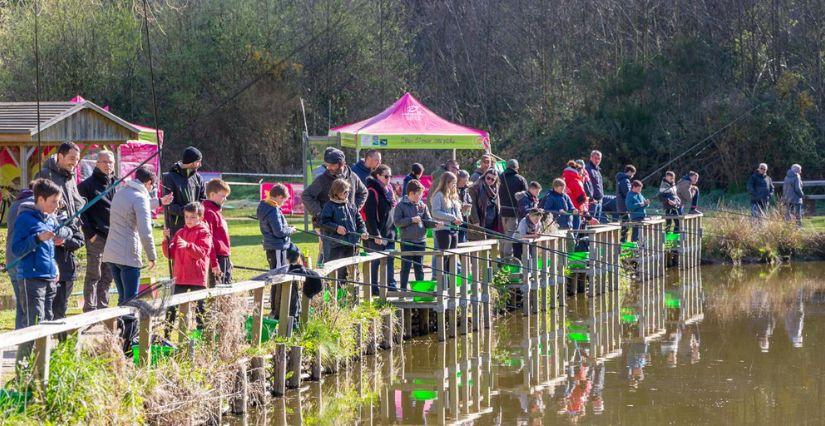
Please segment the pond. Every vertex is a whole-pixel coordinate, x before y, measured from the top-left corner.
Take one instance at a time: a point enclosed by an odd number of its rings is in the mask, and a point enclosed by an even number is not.
[[[285,399],[272,399],[267,407],[254,410],[244,419],[230,419],[239,424],[348,424],[357,423],[380,424],[468,423],[481,424],[546,424],[584,421],[596,424],[825,423],[825,366],[822,355],[825,343],[825,263],[804,263],[773,268],[761,266],[737,267],[711,266],[685,271],[670,271],[666,278],[632,285],[626,292],[613,292],[591,299],[581,296],[568,299],[566,307],[527,317],[516,313],[495,322],[494,329],[438,343],[434,336],[414,339],[395,349],[353,363],[348,372],[327,376],[319,383],[304,382],[301,391],[290,391]]]

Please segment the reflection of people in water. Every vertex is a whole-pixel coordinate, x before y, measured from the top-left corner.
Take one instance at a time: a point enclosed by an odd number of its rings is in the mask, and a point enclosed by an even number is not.
[[[629,385],[633,388],[638,388],[639,384],[644,380],[644,368],[647,364],[649,360],[648,345],[642,338],[637,340],[628,342],[624,351],[626,354],[626,358],[627,376],[629,381]]]
[[[754,316],[751,322],[751,326],[756,337],[760,349],[764,354],[770,351],[770,342],[775,326],[775,319],[771,308],[769,302],[767,293],[763,291],[758,291],[753,294],[753,299],[751,308]]]
[[[700,351],[701,341],[699,331],[699,324],[698,322],[691,324],[687,327],[687,329],[690,337],[689,342],[690,364],[694,364],[698,363],[701,359],[701,355]]]
[[[795,348],[799,348],[803,347],[803,340],[804,310],[804,302],[802,298],[802,290],[797,290],[798,294],[795,302],[791,309],[786,313],[784,318],[785,328],[792,345]]]
[[[668,367],[677,367],[677,362],[678,348],[682,337],[684,322],[682,321],[669,321],[666,325],[666,333],[660,345],[661,354],[665,357],[665,362]]]
[[[598,360],[592,370],[591,382],[592,380],[592,390],[590,396],[593,412],[595,414],[602,414],[604,410],[604,403],[603,396],[605,373],[604,363]]]
[[[591,379],[589,374],[590,368],[590,362],[589,353],[586,348],[581,347],[577,344],[570,362],[567,369],[567,377],[566,386],[561,404],[562,404],[561,414],[565,414],[571,417],[571,421],[576,421],[585,414],[584,406],[590,394],[592,387]]]

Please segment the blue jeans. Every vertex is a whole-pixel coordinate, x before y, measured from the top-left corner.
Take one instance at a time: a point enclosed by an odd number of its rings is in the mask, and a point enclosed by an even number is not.
[[[386,285],[392,289],[397,288],[394,276],[394,261],[395,257],[388,256],[386,260],[387,264],[386,272],[387,274]],[[379,287],[377,286],[379,282],[378,274],[381,260],[376,260],[371,263],[372,290],[373,295],[377,295],[379,291]],[[386,245],[383,246],[377,245],[373,239],[366,241],[365,245],[372,250],[391,251],[395,249],[395,242],[386,240],[385,239]]]
[[[696,192],[692,198],[691,200],[690,211],[692,212],[697,209],[700,195],[700,192],[698,188],[696,188]]]
[[[761,218],[765,217],[767,211],[768,201],[766,200],[751,200],[751,214],[753,218]]]
[[[589,210],[590,216],[602,223],[608,223],[607,219],[602,217],[602,212],[603,208],[601,200],[600,201],[594,202],[590,204]]]
[[[803,204],[786,204],[787,209],[785,215],[785,220],[789,222],[792,220],[792,216],[794,217],[798,226],[800,227],[802,226],[803,208]]]
[[[400,276],[400,285],[401,289],[405,290],[408,288],[409,274],[411,268],[414,269],[415,275],[415,279],[419,281],[424,280],[423,262],[423,256],[402,256],[402,260]],[[410,251],[425,251],[425,242],[421,242],[419,243],[401,243],[401,252]]]
[[[140,279],[140,268],[106,262],[111,271],[115,283],[119,298],[118,305],[122,305],[123,303],[137,297]]]

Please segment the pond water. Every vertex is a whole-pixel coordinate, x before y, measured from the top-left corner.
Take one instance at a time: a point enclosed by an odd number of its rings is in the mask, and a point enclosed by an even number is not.
[[[331,424],[418,424],[469,423],[485,425],[546,424],[584,422],[596,424],[664,424],[749,423],[825,424],[825,263],[807,263],[775,268],[710,266],[688,271],[669,271],[669,277],[634,285],[625,293],[614,292],[592,299],[581,297],[569,299],[565,308],[527,317],[517,313],[496,321],[492,330],[438,343],[432,335],[354,363],[349,372],[328,376],[320,383],[304,383],[301,391],[290,391],[286,398],[270,400],[269,405],[233,422],[255,424],[298,424],[312,422]]]

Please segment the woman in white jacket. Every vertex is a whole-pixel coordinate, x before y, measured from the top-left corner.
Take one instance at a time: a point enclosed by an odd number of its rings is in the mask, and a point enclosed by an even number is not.
[[[151,204],[152,205],[151,195],[158,177],[146,166],[142,166],[135,171],[135,178],[118,190],[111,203],[109,238],[107,238],[102,257],[102,261],[110,268],[116,285],[119,297],[119,305],[137,296],[140,278],[140,270],[143,265],[141,251],[145,251],[149,270],[154,269],[157,257],[152,232]],[[169,196],[161,200],[166,204],[171,200]]]
[[[457,188],[457,176],[451,172],[444,172],[441,176],[434,192],[430,196],[433,219],[443,223],[435,229],[436,246],[441,250],[447,250],[457,247],[458,234],[459,226],[463,223],[461,211],[462,203],[458,195]],[[443,269],[448,270],[448,263],[445,257]]]

